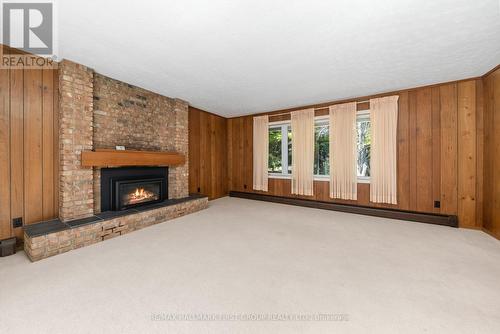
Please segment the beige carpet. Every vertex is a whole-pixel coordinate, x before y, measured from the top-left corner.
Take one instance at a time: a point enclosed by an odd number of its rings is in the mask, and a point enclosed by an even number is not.
[[[500,242],[481,232],[391,220],[232,198],[224,198],[210,203],[210,209],[98,244],[31,264],[23,252],[0,260],[0,333],[322,333],[500,333]],[[211,319],[211,321],[177,321],[171,314],[178,318]],[[317,321],[317,314],[329,314],[329,321]],[[238,317],[255,321],[237,321]],[[219,321],[226,316],[233,321]]]

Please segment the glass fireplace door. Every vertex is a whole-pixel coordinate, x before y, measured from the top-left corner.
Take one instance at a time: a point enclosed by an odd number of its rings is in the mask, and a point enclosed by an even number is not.
[[[121,181],[116,181],[115,196],[115,203],[117,211],[133,207],[160,201],[162,188],[162,179],[147,179],[145,180]]]

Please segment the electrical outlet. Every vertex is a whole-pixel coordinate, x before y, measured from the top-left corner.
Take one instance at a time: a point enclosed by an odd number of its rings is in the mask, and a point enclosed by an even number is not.
[[[434,208],[440,208],[440,201],[434,201]]]
[[[23,222],[22,217],[17,217],[19,218],[13,218],[12,221],[13,228],[18,228],[23,226]]]

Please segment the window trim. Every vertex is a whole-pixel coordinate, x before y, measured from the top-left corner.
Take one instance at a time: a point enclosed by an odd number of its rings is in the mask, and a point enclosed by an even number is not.
[[[364,176],[357,176],[357,183],[371,184],[370,183],[370,177]]]
[[[356,112],[357,119],[360,118],[368,118],[369,120],[370,116],[370,109],[365,109],[367,110],[361,110]]]
[[[283,133],[286,133],[287,140],[285,141],[282,140],[282,173],[276,173],[268,172],[268,178],[279,179],[291,179],[292,175],[288,173],[288,127],[292,125],[290,120],[286,120],[282,121],[269,122],[269,129],[273,128],[276,129],[281,128],[283,137]],[[360,120],[370,120],[370,109],[357,111],[356,116],[356,123]],[[329,115],[324,115],[320,116],[315,116],[315,126],[322,123],[330,125],[329,122]],[[330,175],[319,175],[315,174],[313,177],[313,181],[330,182]],[[370,177],[362,176],[357,176],[357,183],[370,184]],[[285,160],[286,162],[286,169],[285,166]]]
[[[329,124],[329,115],[323,115],[321,116],[315,116],[315,126],[318,123],[325,123]]]

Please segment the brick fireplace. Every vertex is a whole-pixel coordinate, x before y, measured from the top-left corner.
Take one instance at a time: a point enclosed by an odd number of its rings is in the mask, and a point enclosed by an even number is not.
[[[188,195],[188,103],[179,99],[169,98],[99,74],[87,67],[64,59],[59,65],[60,170],[59,203],[59,219],[28,226],[25,230],[25,251],[33,261],[97,242],[208,207],[208,198]],[[82,164],[82,151],[113,149],[117,146],[125,146],[126,151],[175,152],[186,157],[182,164],[167,166],[87,167]]]
[[[60,136],[61,142],[60,151],[61,173],[59,218],[63,221],[87,217],[100,212],[101,203],[100,168],[89,169],[81,166],[81,152],[85,150],[113,148],[118,145],[134,150],[165,151],[175,151],[185,155],[186,161],[184,165],[170,168],[168,178],[168,198],[173,199],[188,197],[188,103],[179,99],[172,99],[99,74],[84,66],[65,60],[60,63]]]

